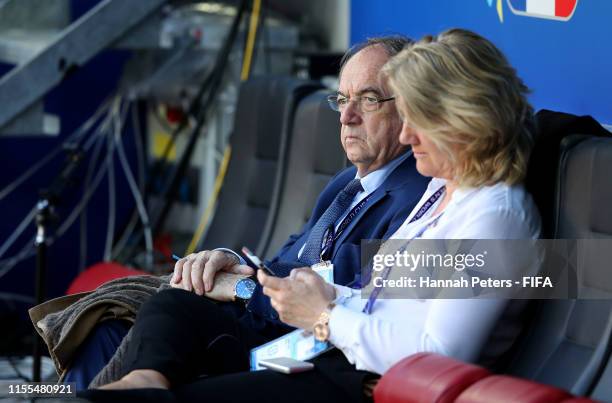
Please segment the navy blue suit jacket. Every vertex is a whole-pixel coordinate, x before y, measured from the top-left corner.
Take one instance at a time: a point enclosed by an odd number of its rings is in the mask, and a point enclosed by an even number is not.
[[[397,167],[374,193],[371,198],[334,244],[331,259],[334,265],[334,282],[343,286],[350,283],[361,273],[361,239],[388,239],[405,220],[424,192],[429,180],[416,171],[414,158],[410,156]],[[305,266],[298,261],[298,253],[308,238],[311,229],[335,198],[348,182],[355,178],[357,168],[351,167],[341,171],[333,177],[318,198],[310,219],[305,225],[300,233],[292,235],[274,258],[267,262],[274,271],[283,276],[288,275],[291,268]],[[269,298],[263,294],[259,285],[248,306],[248,310],[263,319],[275,321],[279,318],[269,302]]]

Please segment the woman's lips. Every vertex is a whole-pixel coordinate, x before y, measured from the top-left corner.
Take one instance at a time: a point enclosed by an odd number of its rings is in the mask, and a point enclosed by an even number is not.
[[[413,151],[413,154],[415,158],[422,158],[426,156],[426,153],[423,152],[419,152]]]

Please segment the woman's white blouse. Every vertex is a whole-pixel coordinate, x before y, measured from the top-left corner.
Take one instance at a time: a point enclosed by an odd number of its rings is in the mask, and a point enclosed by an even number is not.
[[[371,314],[361,313],[367,299],[361,299],[360,291],[337,285],[338,297],[330,319],[330,341],[344,353],[347,358],[356,368],[381,374],[403,358],[418,352],[435,352],[466,361],[477,361],[485,345],[495,353],[496,334],[505,341],[513,337],[509,333],[518,332],[517,319],[507,314],[508,300],[488,299],[378,299]],[[419,238],[434,239],[534,239],[539,236],[541,225],[538,210],[523,186],[509,186],[502,184],[477,188],[460,188],[455,191],[443,214],[439,217],[433,215],[440,198],[421,219],[411,223],[409,221],[423,203],[445,184],[445,180],[434,178],[430,182],[426,191],[408,218],[392,237],[398,239],[411,239],[424,230]]]

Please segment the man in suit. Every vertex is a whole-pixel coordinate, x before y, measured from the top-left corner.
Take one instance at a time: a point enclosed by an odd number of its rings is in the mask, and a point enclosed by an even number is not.
[[[300,233],[292,235],[278,253],[266,265],[283,276],[288,274],[292,268],[315,264],[319,261],[306,258],[303,251],[314,227],[339,193],[355,178],[360,179],[363,189],[355,194],[344,215],[368,198],[358,213],[335,238],[324,258],[334,263],[334,278],[336,283],[344,285],[358,281],[360,274],[360,244],[362,239],[386,239],[401,225],[426,187],[426,180],[415,171],[415,163],[410,151],[399,143],[398,136],[401,124],[395,108],[394,101],[383,83],[378,81],[378,72],[387,59],[400,51],[408,42],[407,38],[393,36],[371,39],[352,48],[346,53],[341,62],[340,84],[337,96],[331,97],[330,106],[337,110],[341,101],[347,105],[340,114],[342,146],[353,166],[336,174],[319,196],[310,219]],[[241,274],[254,274],[237,253],[221,248],[213,251],[204,251],[192,254],[177,262],[172,282],[174,286],[202,295],[212,290],[216,273],[220,271]],[[265,297],[261,295],[258,289],[248,305],[250,310],[271,320],[278,319]],[[231,299],[234,290],[230,283],[224,295],[226,299]],[[334,224],[337,230],[345,217],[341,216]]]
[[[318,198],[310,219],[300,233],[291,236],[278,253],[266,264],[278,275],[287,276],[293,268],[311,266],[321,260],[328,260],[333,263],[335,284],[348,285],[359,282],[361,267],[360,242],[364,239],[387,239],[403,223],[425,189],[427,180],[416,172],[414,159],[408,149],[399,143],[399,134],[402,124],[395,107],[394,100],[384,82],[380,81],[378,73],[387,60],[399,52],[409,41],[402,37],[383,37],[369,40],[352,47],[341,60],[339,88],[337,94],[330,97],[330,106],[340,112],[341,132],[340,138],[347,157],[353,165],[334,176]],[[199,295],[210,293],[214,289],[217,300],[228,301],[235,299],[235,285],[227,274],[254,274],[237,252],[221,248],[211,251],[203,251],[187,256],[176,263],[171,285]],[[241,323],[256,331],[266,340],[276,337],[291,329],[279,321],[276,311],[270,305],[269,298],[262,293],[261,287],[257,286],[247,305],[247,309],[239,314]],[[86,370],[91,373],[92,362],[101,360],[92,359],[91,351],[100,351],[99,341],[103,340],[104,347],[107,351],[111,340],[121,340],[123,329],[112,329],[110,324],[98,328],[84,345],[82,356],[77,358],[66,380],[75,380],[71,375]]]

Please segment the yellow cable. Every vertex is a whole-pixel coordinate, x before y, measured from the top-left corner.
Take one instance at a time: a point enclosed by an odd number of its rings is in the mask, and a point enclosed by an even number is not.
[[[231,145],[228,144],[225,149],[223,159],[221,163],[217,177],[216,177],[212,195],[195,232],[185,253],[187,255],[193,253],[206,228],[216,202],[227,171],[228,166],[231,154]],[[251,15],[249,29],[241,73],[241,81],[246,81],[249,77],[251,68],[251,64],[257,30],[261,4],[261,0],[253,0],[253,9]]]
[[[250,23],[245,52],[242,68],[241,75],[241,81],[244,81],[248,79],[250,74],[251,64],[258,24],[259,16],[260,12],[261,0],[253,0],[253,8],[250,19]]]

